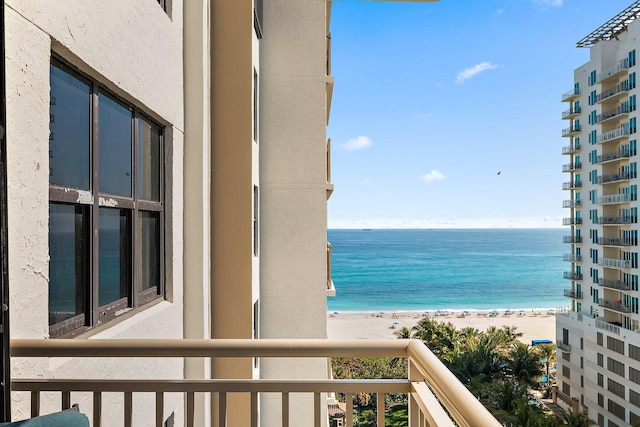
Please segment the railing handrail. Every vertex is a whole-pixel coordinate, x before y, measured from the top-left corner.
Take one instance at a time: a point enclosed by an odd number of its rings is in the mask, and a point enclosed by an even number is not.
[[[501,425],[475,397],[420,340],[339,340],[317,339],[220,339],[213,340],[191,339],[178,340],[172,339],[125,339],[103,340],[99,339],[77,340],[52,339],[48,340],[22,339],[13,339],[10,345],[12,357],[150,357],[154,358],[167,357],[345,357],[406,357],[410,359],[409,378],[404,381],[410,382],[419,376],[421,381],[426,381],[454,419],[461,426],[492,426],[497,427]],[[418,369],[418,375],[411,372],[412,368]],[[33,380],[16,380],[26,383]]]

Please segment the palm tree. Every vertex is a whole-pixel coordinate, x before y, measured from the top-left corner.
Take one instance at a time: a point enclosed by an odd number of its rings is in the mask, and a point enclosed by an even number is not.
[[[543,359],[546,367],[546,371],[547,385],[550,385],[550,368],[551,364],[555,363],[556,359],[556,348],[555,344],[543,344],[536,346],[536,350],[539,355],[541,359]]]
[[[525,385],[532,386],[536,383],[542,372],[539,360],[539,356],[535,350],[530,346],[521,342],[515,342],[512,346],[505,361],[506,369],[509,374],[520,383]]]
[[[453,351],[457,343],[457,331],[451,323],[444,323],[428,318],[423,318],[413,328],[413,337],[422,340],[427,347],[440,359],[446,359],[451,351]]]
[[[588,418],[588,416],[583,412],[575,413],[572,411],[566,412],[568,411],[561,411],[561,417],[564,421],[564,425],[571,427],[588,427],[596,424],[596,422]]]
[[[411,330],[408,327],[404,326],[402,328],[394,332],[394,335],[399,339],[408,339],[412,338],[412,334]]]

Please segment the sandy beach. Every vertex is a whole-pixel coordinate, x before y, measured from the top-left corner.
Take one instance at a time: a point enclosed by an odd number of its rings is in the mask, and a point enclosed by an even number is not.
[[[328,338],[333,339],[396,339],[395,332],[405,326],[410,329],[424,316],[424,312],[399,311],[382,313],[376,312],[327,312],[328,322]],[[439,321],[452,323],[456,328],[473,327],[482,331],[491,326],[501,327],[506,326],[517,326],[517,331],[523,333],[521,340],[530,345],[532,340],[541,339],[548,339],[555,342],[555,315],[554,311],[528,309],[523,311],[516,310],[506,315],[504,310],[495,315],[489,315],[490,311],[471,312],[467,315],[463,316],[461,312],[450,312],[445,315],[430,313],[433,318]]]

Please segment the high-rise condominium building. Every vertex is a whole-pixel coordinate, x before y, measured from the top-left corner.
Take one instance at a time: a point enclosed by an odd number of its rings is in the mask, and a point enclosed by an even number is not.
[[[574,71],[574,87],[561,97],[568,107],[562,114],[569,126],[561,132],[569,143],[561,151],[568,161],[562,168],[568,178],[563,185],[568,197],[563,203],[568,214],[563,223],[571,229],[564,241],[570,250],[564,257],[568,267],[564,277],[570,285],[564,292],[571,302],[570,308],[557,314],[557,397],[574,410],[584,411],[600,426],[629,426],[640,422],[640,355],[638,235],[638,189],[639,183],[637,141],[639,137],[637,99],[640,95],[637,80],[640,72],[635,56],[640,52],[640,2],[637,1],[578,42],[577,46],[590,49],[590,60]]]

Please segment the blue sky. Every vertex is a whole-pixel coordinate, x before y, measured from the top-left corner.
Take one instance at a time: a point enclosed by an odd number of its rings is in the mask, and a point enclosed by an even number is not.
[[[332,180],[336,188],[329,202],[329,228],[392,228],[559,227],[570,211],[561,207],[563,200],[571,198],[568,191],[561,191],[562,182],[569,181],[569,174],[560,172],[570,157],[561,155],[561,148],[570,142],[559,135],[569,123],[560,119],[569,104],[560,102],[560,95],[573,87],[573,70],[589,60],[589,48],[575,48],[575,43],[632,3],[628,0],[444,0],[434,3],[406,3],[334,0],[331,19],[332,45],[332,72],[335,82],[328,134],[332,141]]]

